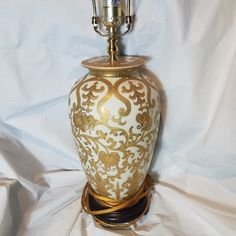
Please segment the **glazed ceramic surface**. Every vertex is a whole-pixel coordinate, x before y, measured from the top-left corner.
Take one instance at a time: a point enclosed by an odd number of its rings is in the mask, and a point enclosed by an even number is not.
[[[110,65],[103,57],[98,57],[82,62],[85,67],[89,68],[89,73],[76,83],[72,88],[69,99],[70,115],[73,133],[81,161],[89,182],[93,189],[99,194],[106,197],[117,200],[127,199],[133,196],[140,188],[148,171],[152,158],[158,130],[160,115],[160,105],[157,85],[153,78],[148,77],[142,72],[141,65],[145,62],[137,57],[126,57],[115,65]]]

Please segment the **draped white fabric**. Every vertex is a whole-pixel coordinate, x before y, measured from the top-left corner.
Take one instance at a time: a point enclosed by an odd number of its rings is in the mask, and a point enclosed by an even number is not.
[[[129,231],[110,231],[97,226],[90,216],[81,211],[80,198],[86,179],[79,160],[72,137],[68,115],[67,96],[73,83],[87,72],[80,65],[81,60],[106,53],[106,41],[94,33],[91,25],[92,1],[76,0],[0,0],[0,236],[67,236],[92,235],[193,236],[236,236],[236,56],[236,0],[136,0],[134,8],[136,19],[134,31],[123,39],[126,54],[150,56],[146,69],[158,76],[162,101],[162,121],[158,143],[150,171],[156,180],[149,214]]]

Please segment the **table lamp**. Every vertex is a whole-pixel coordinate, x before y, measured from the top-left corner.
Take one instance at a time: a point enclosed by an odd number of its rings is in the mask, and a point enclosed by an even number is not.
[[[73,135],[80,159],[88,181],[84,188],[81,200],[82,206],[85,212],[93,216],[94,220],[103,226],[114,229],[126,229],[143,217],[148,211],[150,205],[152,180],[148,173],[154,150],[158,131],[160,116],[160,101],[157,83],[154,78],[147,75],[143,69],[145,61],[142,57],[126,56],[119,56],[119,51],[117,45],[119,39],[131,30],[134,20],[131,14],[131,0],[101,0],[99,5],[92,0],[93,12],[92,22],[94,30],[101,36],[107,38],[108,44],[108,56],[101,56],[82,61],[82,65],[90,71],[73,85],[69,97],[70,117]],[[122,8],[126,4],[126,15],[124,18]],[[100,7],[101,17],[97,14],[98,5]]]

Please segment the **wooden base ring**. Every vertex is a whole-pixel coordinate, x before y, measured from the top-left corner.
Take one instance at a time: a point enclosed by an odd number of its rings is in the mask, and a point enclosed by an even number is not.
[[[120,210],[105,214],[93,216],[96,221],[105,227],[116,229],[125,229],[129,227],[130,225],[134,224],[146,214],[147,214],[149,207],[149,201],[148,197],[145,197],[142,199],[137,203],[131,207],[128,207]],[[91,210],[101,210],[106,209],[101,205],[90,195],[89,198],[89,205]]]

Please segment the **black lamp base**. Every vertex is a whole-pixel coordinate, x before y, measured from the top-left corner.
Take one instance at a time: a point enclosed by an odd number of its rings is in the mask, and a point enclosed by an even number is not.
[[[144,215],[147,214],[149,207],[149,201],[150,196],[148,197],[146,196],[143,198],[133,206],[125,208],[120,210],[105,214],[99,215],[94,216],[95,220],[96,220],[102,225],[109,228],[124,229],[135,223],[138,220]],[[89,194],[89,206],[92,211],[102,210],[106,209],[105,207],[101,205]]]

